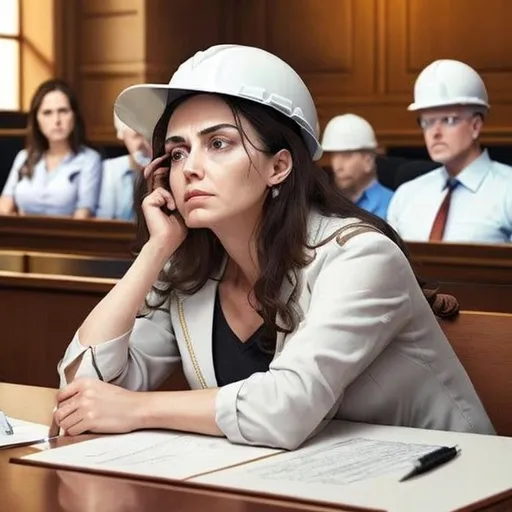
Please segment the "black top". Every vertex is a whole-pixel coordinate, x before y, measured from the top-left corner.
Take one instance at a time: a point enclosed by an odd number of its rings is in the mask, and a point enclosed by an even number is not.
[[[249,338],[244,344],[231,329],[227,322],[223,313],[218,293],[215,302],[213,324],[212,343],[214,368],[218,385],[223,386],[230,383],[246,379],[254,373],[267,371],[274,354],[264,353],[257,344],[264,332],[264,325],[260,326]]]

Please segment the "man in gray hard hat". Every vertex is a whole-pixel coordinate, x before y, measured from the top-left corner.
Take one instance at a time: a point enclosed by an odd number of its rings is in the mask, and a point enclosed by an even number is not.
[[[417,113],[427,149],[432,160],[441,164],[439,168],[402,185],[395,193],[388,210],[388,221],[406,241],[434,241],[498,243],[510,242],[512,237],[512,168],[491,160],[487,151],[482,149],[479,138],[489,108],[488,95],[484,82],[477,72],[465,63],[453,60],[438,60],[427,66],[417,78],[414,91],[414,102],[407,109]]]

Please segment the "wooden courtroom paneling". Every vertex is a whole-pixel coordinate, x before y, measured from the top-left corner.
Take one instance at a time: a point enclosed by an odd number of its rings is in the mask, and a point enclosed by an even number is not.
[[[0,324],[2,328],[2,353],[0,359],[0,381],[51,387],[58,386],[56,366],[76,330],[91,310],[111,288],[115,284],[115,280],[39,275],[0,271]]]
[[[396,115],[388,118],[382,129],[384,138],[389,140],[402,138],[404,143],[421,143],[420,132],[409,122],[405,109],[412,100],[414,81],[423,68],[436,59],[453,59],[462,60],[476,69],[482,76],[488,89],[492,109],[484,130],[483,141],[499,143],[512,141],[512,132],[509,121],[512,116],[512,107],[510,103],[512,80],[512,59],[508,51],[512,40],[509,21],[512,16],[512,3],[506,0],[449,0],[384,0],[381,19],[382,35],[382,57],[384,61],[381,67],[383,88],[379,95],[382,105],[387,98],[397,105],[393,108]]]
[[[196,52],[212,45],[230,41],[226,40],[226,29],[231,15],[229,11],[231,8],[227,0],[145,0],[145,39],[146,81],[154,83],[167,83],[181,62],[191,56]]]
[[[121,259],[130,258],[134,247],[135,233],[135,227],[132,223],[100,220],[79,220],[71,218],[0,216],[0,250],[45,251],[55,253],[65,253],[117,258]]]
[[[68,33],[68,37],[79,37],[79,43],[76,48],[76,73],[77,85],[88,130],[89,137],[96,142],[112,142],[116,141],[113,123],[113,102],[121,90],[130,85],[145,82],[145,35],[144,0],[77,0],[75,8],[75,25]]]
[[[345,96],[367,96],[373,93],[375,85],[375,12],[373,0],[325,0],[318,2],[311,0],[250,0],[238,3],[233,2],[233,8],[230,35],[237,43],[260,46],[274,53],[292,65],[305,80],[320,106],[325,101],[336,102],[338,98]]]
[[[437,283],[440,287],[440,292],[452,294],[458,299],[462,309],[496,312],[512,313],[512,246],[506,245],[485,245],[438,243],[415,243],[409,242],[408,244],[413,264],[419,276],[425,279],[430,283]]]
[[[493,109],[484,130],[483,142],[506,143],[512,141],[512,130],[508,121],[512,116],[512,58],[507,51],[512,41],[512,33],[508,28],[508,21],[512,16],[512,2],[505,0],[368,0],[160,0],[76,0],[73,12],[75,24],[69,23],[63,40],[75,53],[77,85],[86,115],[90,135],[95,142],[115,142],[115,135],[112,125],[112,104],[118,93],[128,85],[145,81],[167,82],[179,63],[196,51],[214,44],[235,43],[254,45],[270,50],[291,63],[304,78],[313,93],[319,111],[321,128],[334,115],[350,111],[367,117],[376,129],[381,145],[422,145],[422,135],[407,107],[412,100],[414,82],[421,69],[435,59],[452,58],[464,60],[482,73],[488,87]],[[68,67],[74,65],[68,54]]]

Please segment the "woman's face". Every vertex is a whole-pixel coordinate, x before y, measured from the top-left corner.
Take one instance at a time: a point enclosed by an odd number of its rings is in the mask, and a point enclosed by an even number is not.
[[[50,92],[45,95],[38,110],[36,115],[38,124],[41,131],[50,143],[67,141],[74,128],[74,114],[72,110],[67,96],[61,91],[56,90]]]
[[[276,183],[276,171],[279,167],[279,155],[269,155],[255,149],[252,144],[259,148],[263,145],[252,126],[242,117],[241,122],[247,136],[244,147],[242,133],[238,130],[231,108],[219,97],[204,94],[195,96],[182,103],[172,114],[168,124],[165,147],[170,157],[170,187],[178,209],[188,227],[214,229],[234,221],[254,221],[259,217],[269,186]]]

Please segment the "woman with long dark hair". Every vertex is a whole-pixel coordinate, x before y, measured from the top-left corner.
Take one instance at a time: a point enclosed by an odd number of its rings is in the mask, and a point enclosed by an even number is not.
[[[180,66],[168,85],[140,85],[125,90],[116,101],[115,112],[127,125],[153,139],[154,160],[146,169],[139,200],[140,250],[131,268],[83,322],[59,366],[61,385],[54,419],[70,436],[84,432],[124,432],[141,428],[168,428],[226,437],[233,442],[295,449],[330,418],[438,429],[492,433],[492,426],[469,379],[445,337],[431,307],[438,308],[434,296],[426,297],[410,267],[402,241],[386,223],[344,198],[313,163],[322,155],[316,132],[317,113],[309,91],[294,70],[277,57],[257,48],[227,45],[200,52]],[[154,391],[180,364],[191,389],[186,391]]]
[[[42,83],[35,92],[31,102],[28,118],[26,148],[19,152],[15,159],[0,199],[0,214],[18,214],[72,216],[76,218],[86,218],[94,215],[97,205],[101,182],[101,156],[87,145],[84,123],[75,94],[67,83],[56,78]]]

